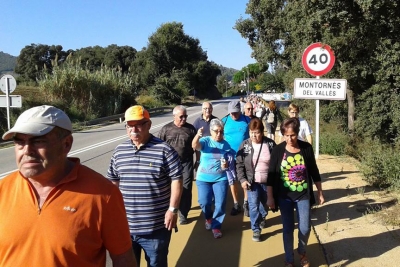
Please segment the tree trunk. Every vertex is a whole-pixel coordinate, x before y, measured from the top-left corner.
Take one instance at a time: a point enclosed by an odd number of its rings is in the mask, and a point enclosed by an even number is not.
[[[348,106],[348,128],[350,136],[353,136],[354,130],[354,124],[355,106],[354,95],[353,91],[348,88],[346,90],[347,94]]]

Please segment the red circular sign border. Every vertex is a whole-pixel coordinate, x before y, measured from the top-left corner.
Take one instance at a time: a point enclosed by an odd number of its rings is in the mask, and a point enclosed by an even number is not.
[[[308,46],[305,50],[302,56],[302,64],[304,69],[310,74],[314,76],[321,76],[326,74],[333,68],[335,61],[335,57],[334,53],[332,49],[329,45],[318,42],[319,43],[314,43]],[[328,51],[329,54],[331,59],[329,65],[324,69],[319,71],[315,71],[310,68],[309,67],[307,63],[307,56],[310,51],[316,47],[320,47]]]

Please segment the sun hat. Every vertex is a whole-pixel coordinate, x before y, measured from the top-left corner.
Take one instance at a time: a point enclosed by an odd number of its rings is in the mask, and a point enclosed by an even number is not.
[[[228,107],[228,113],[240,112],[240,102],[238,100],[234,100],[234,101],[229,102]]]
[[[142,106],[138,105],[136,105],[127,109],[125,113],[125,122],[130,121],[146,120],[150,120],[150,116],[148,111]]]
[[[16,133],[20,133],[25,134],[36,136],[41,136],[46,134],[50,132],[53,128],[57,126],[64,129],[68,130],[72,133],[72,125],[70,120],[68,116],[61,110],[55,107],[47,105],[43,105],[41,106],[33,107],[23,112],[18,118],[14,126],[2,136],[3,140],[7,140],[12,138]]]

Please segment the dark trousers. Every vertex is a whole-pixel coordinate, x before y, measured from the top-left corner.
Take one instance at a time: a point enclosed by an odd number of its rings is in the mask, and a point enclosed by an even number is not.
[[[189,160],[191,161],[181,162],[181,163],[183,167],[183,189],[179,207],[180,215],[186,218],[187,218],[189,212],[191,208],[192,198],[192,189],[194,174],[194,169],[193,160]]]

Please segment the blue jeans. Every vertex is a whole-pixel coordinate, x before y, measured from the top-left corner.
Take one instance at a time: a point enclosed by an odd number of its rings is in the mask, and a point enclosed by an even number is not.
[[[249,190],[247,190],[248,197],[249,211],[251,226],[252,231],[261,231],[260,224],[264,218],[268,215],[268,211],[266,210],[264,206],[267,200],[267,196],[266,185],[254,182],[253,182]]]
[[[165,228],[155,231],[149,235],[131,235],[133,251],[135,255],[138,266],[140,266],[141,250],[143,249],[147,263],[148,267],[168,267],[168,260],[167,258],[168,254],[168,250],[171,237],[171,231]]]
[[[283,239],[285,254],[285,261],[289,263],[294,263],[294,225],[295,227],[294,213],[295,207],[297,212],[298,228],[299,228],[298,233],[298,247],[297,252],[300,254],[306,254],[306,248],[310,234],[311,229],[310,208],[310,202],[308,199],[295,202],[288,200],[280,198],[279,201],[279,206],[283,227]]]
[[[216,182],[204,182],[196,180],[196,182],[198,189],[198,202],[206,219],[213,219],[211,224],[212,229],[221,229],[222,223],[225,217],[226,211],[226,200],[228,188],[228,182],[227,180]],[[214,196],[214,211],[212,210],[213,198]]]

